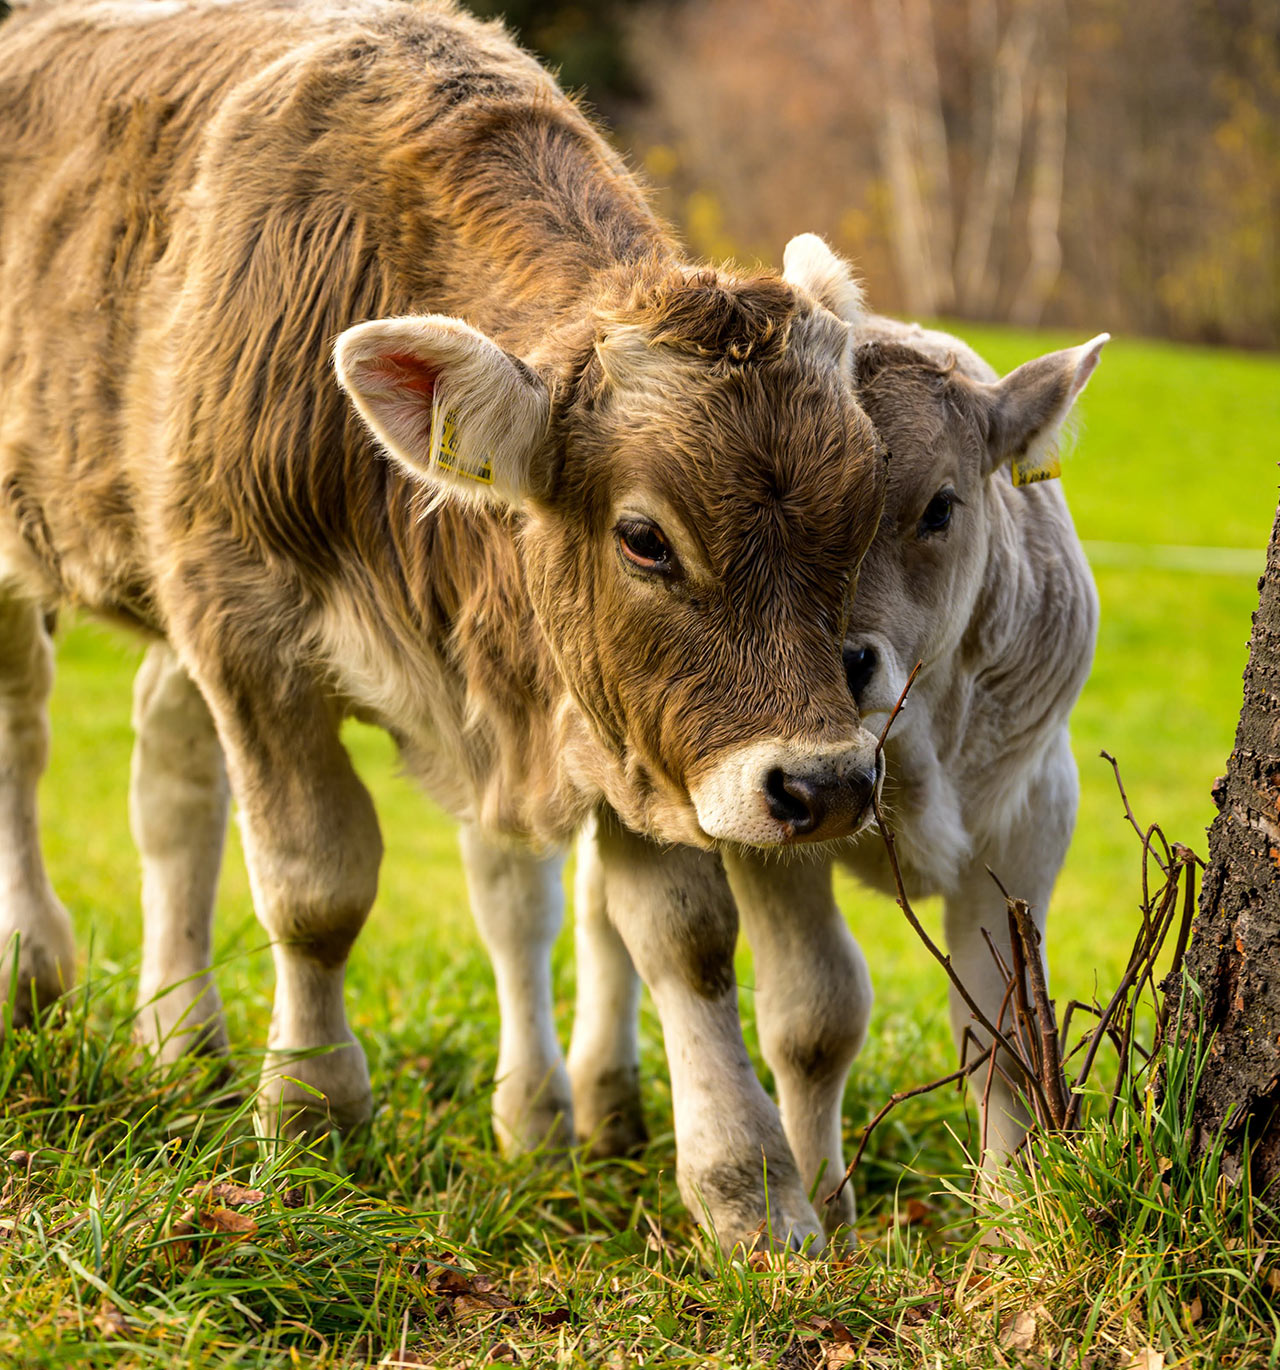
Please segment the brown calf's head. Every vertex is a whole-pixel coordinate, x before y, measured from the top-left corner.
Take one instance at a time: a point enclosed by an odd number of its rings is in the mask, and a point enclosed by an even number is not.
[[[851,328],[809,293],[804,278],[744,277],[665,264],[638,274],[611,298],[601,298],[541,354],[518,360],[463,322],[435,317],[380,321],[351,328],[337,343],[338,375],[372,429],[396,460],[454,497],[495,501],[521,510],[521,544],[529,593],[566,685],[590,725],[590,742],[573,761],[629,824],[668,840],[776,845],[846,836],[867,821],[875,751],[845,684],[841,655],[851,581],[876,528],[883,494],[882,447],[853,395]]]
[[[968,628],[983,588],[991,538],[1009,535],[996,503],[1010,482],[1010,462],[1029,465],[1052,456],[1069,413],[1096,366],[1107,336],[1030,361],[1000,380],[969,348],[943,335],[916,330],[911,342],[869,341],[858,348],[855,365],[860,398],[890,452],[884,518],[863,566],[844,655],[849,686],[863,713],[876,716],[892,708],[914,662],[934,663],[955,649]]]

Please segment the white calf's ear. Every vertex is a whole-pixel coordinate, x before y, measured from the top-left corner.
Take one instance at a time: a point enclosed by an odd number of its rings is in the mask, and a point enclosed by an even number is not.
[[[989,472],[998,468],[1004,462],[1013,461],[1015,484],[1029,484],[1058,474],[1056,455],[1064,424],[1097,365],[1103,347],[1111,335],[1102,333],[1081,346],[1048,354],[1022,365],[997,382],[976,386],[984,398],[988,421]]]
[[[822,238],[815,234],[807,233],[795,237],[789,242],[784,252],[783,278],[788,284],[805,290],[844,322],[857,326],[867,313],[862,287],[854,277],[851,266],[834,252]]]
[[[540,485],[537,460],[545,441],[550,404],[547,386],[522,362],[462,320],[434,315],[376,320],[347,329],[335,343],[334,358],[338,379],[367,425],[389,454],[413,475],[459,498],[518,505]]]

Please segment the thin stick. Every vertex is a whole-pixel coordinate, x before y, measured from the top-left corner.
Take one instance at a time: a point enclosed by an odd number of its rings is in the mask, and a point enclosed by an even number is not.
[[[1144,833],[1133,813],[1120,773],[1118,763],[1115,757],[1104,749],[1100,751],[1100,756],[1111,765],[1124,808],[1127,820],[1147,849],[1150,835]],[[1156,857],[1158,864],[1160,859]]]
[[[837,1186],[825,1198],[824,1205],[829,1205],[837,1200],[858,1166],[873,1131],[889,1112],[899,1104],[917,1096],[934,1091],[956,1081],[962,1080],[973,1074],[994,1054],[995,1047],[988,1047],[978,1058],[945,1076],[935,1080],[892,1095],[867,1125],[854,1157]]]
[[[1009,905],[1025,955],[1039,1031],[1040,1060],[1055,1128],[1066,1126],[1067,1106],[1061,1057],[1061,1045],[1057,1029],[1056,1014],[1048,993],[1043,961],[1040,952],[1040,933],[1030,915],[1029,906],[1023,899],[1011,899]]]
[[[923,666],[923,661],[918,661],[912,669],[896,702],[883,728],[876,745],[875,754],[878,759],[882,750],[891,727],[905,704],[907,695],[910,690]]]
[[[950,956],[942,952],[923,927],[913,909],[907,896],[897,856],[893,835],[881,813],[878,794],[873,791],[872,797],[873,811],[886,851],[895,885],[897,902],[913,929],[934,958],[942,967],[974,1018],[1005,1051],[1017,1067],[1026,1075],[1047,1108],[1042,1089],[1023,1057],[1014,1047],[1006,1035],[994,1026],[980,1008],[954,969]]]

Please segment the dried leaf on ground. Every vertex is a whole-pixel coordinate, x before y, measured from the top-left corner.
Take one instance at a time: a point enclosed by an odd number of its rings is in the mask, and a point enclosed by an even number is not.
[[[933,1206],[919,1198],[910,1198],[904,1209],[899,1211],[898,1219],[899,1225],[915,1226],[928,1224],[935,1210]]]
[[[198,1186],[188,1192],[188,1197],[199,1198],[211,1203],[215,1202],[232,1207],[236,1207],[261,1202],[265,1197],[264,1191],[224,1181],[215,1183],[207,1188]]]
[[[1030,1350],[1035,1340],[1038,1324],[1036,1314],[1029,1310],[1024,1310],[1002,1326],[998,1339],[1001,1346],[1009,1350]]]
[[[821,1339],[837,1344],[852,1345],[855,1340],[853,1333],[842,1321],[815,1314],[803,1320],[798,1326],[802,1331],[816,1333]]]
[[[1164,1370],[1165,1362],[1165,1354],[1150,1347],[1146,1347],[1134,1352],[1130,1359],[1125,1365],[1124,1370]]]
[[[258,1230],[258,1225],[252,1216],[222,1206],[206,1207],[197,1206],[185,1210],[171,1229],[173,1237],[188,1238],[201,1234],[221,1239],[220,1245],[227,1246],[253,1236]],[[191,1244],[186,1240],[175,1242],[171,1250],[175,1259],[184,1260],[191,1255]]]
[[[129,1335],[130,1327],[123,1313],[108,1301],[104,1301],[93,1318],[93,1326],[102,1337],[124,1337]]]

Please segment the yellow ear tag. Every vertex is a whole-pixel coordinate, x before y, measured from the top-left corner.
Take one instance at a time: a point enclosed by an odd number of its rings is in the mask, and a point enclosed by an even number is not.
[[[1054,455],[1042,460],[1015,460],[1011,466],[1013,486],[1017,487],[1031,485],[1042,481],[1059,478],[1061,474],[1061,464],[1058,456]]]
[[[452,411],[447,411],[442,419],[440,446],[436,464],[441,468],[463,478],[486,484],[493,484],[493,467],[491,457],[486,456],[477,469],[463,463],[458,452],[457,415]]]

